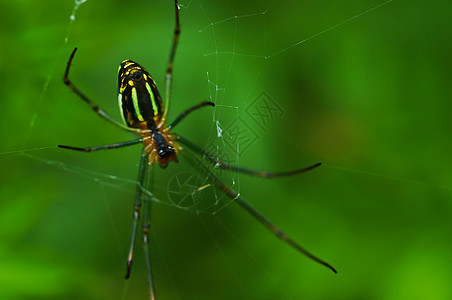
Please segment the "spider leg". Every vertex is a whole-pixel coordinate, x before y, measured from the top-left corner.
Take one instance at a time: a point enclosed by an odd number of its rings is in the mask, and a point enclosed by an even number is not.
[[[337,274],[337,270],[328,263],[322,260],[311,253],[297,243],[289,237],[279,228],[275,225],[259,212],[245,200],[234,190],[222,181],[219,177],[214,174],[199,160],[195,158],[191,158],[188,154],[184,154],[190,164],[196,169],[201,171],[218,189],[222,191],[230,198],[244,209],[252,216],[262,224],[277,237],[289,245],[296,250],[309,258],[314,261],[328,268]]]
[[[58,145],[59,148],[64,148],[66,149],[79,151],[86,152],[91,152],[101,150],[115,149],[133,145],[140,143],[143,139],[138,139],[130,141],[129,141],[112,144],[99,146],[93,147],[83,148],[68,146],[62,145]]]
[[[71,65],[76,52],[78,48],[74,48],[73,52],[71,54],[67,64],[63,80],[64,84],[66,85],[76,94],[84,101],[89,105],[94,112],[104,119],[117,126],[128,131],[137,132],[138,130],[134,128],[130,128],[123,125],[117,121],[109,115],[96,104],[92,101],[73,84],[68,77]]]
[[[273,172],[253,170],[232,165],[228,164],[217,157],[207,152],[200,147],[193,143],[178,135],[178,141],[182,144],[186,146],[193,151],[198,154],[205,158],[217,167],[221,169],[235,171],[252,176],[271,179],[274,178],[288,176],[306,172],[311,170],[321,165],[321,163],[317,163],[313,165],[306,167],[294,170],[282,172]]]
[[[312,260],[328,268],[337,274],[337,270],[328,263],[322,260],[311,253],[302,247],[288,236],[254,208],[231,188],[221,181],[216,181],[216,187],[223,191],[226,195],[232,199],[249,213],[269,230],[277,237],[288,244],[299,252],[306,256]]]
[[[171,49],[168,63],[166,71],[166,78],[165,89],[166,103],[164,112],[163,119],[167,118],[168,111],[170,106],[171,94],[172,78],[174,61],[177,48],[179,40],[181,28],[180,29],[179,12],[179,7],[178,2],[179,1],[175,0],[175,26],[172,45]]]
[[[143,247],[146,265],[147,269],[148,283],[149,287],[150,299],[155,299],[155,294],[153,284],[152,274],[151,269],[150,250],[149,243],[149,234],[151,227],[151,208],[152,202],[151,202],[153,195],[149,192],[152,188],[152,184],[148,178],[149,172],[145,172],[144,184],[146,189],[143,195],[143,206],[142,233]]]
[[[210,106],[214,107],[216,105],[212,102],[208,101],[204,101],[197,105],[185,110],[167,127],[172,128],[173,128],[189,114],[194,111],[201,108],[206,106]]]
[[[153,283],[151,268],[150,254],[149,249],[149,238],[150,224],[151,223],[147,222],[143,225],[142,231],[143,237],[143,247],[144,251],[147,270],[150,298],[151,300],[155,300],[155,293]]]
[[[127,262],[127,269],[125,277],[127,280],[130,276],[133,260],[135,244],[140,218],[141,206],[145,210],[144,215],[142,228],[143,244],[143,248],[145,253],[148,275],[149,290],[150,294],[150,299],[155,299],[155,296],[152,278],[151,266],[149,254],[149,239],[150,221],[148,213],[148,205],[150,205],[150,198],[152,198],[152,194],[147,190],[148,182],[148,173],[149,171],[148,156],[143,148],[140,163],[137,182],[137,186],[134,203],[132,234],[129,252]]]

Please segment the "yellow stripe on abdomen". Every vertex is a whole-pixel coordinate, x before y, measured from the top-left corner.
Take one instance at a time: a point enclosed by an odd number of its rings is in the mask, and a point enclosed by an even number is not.
[[[131,92],[133,104],[135,112],[136,115],[139,121],[144,121],[144,119],[141,113],[138,101],[137,92],[136,87],[132,87],[132,94]]]

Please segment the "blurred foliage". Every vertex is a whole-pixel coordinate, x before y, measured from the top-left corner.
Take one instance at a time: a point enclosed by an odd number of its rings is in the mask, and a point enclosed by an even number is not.
[[[285,170],[322,161],[325,166],[300,176],[270,181],[242,176],[233,178],[242,195],[301,244],[336,267],[340,274],[335,275],[284,245],[233,203],[216,214],[196,214],[158,203],[153,205],[152,262],[158,299],[451,299],[452,208],[451,69],[452,1],[393,1],[374,9],[383,1],[196,1],[181,1],[182,36],[175,66],[174,97],[171,107],[171,120],[182,110],[209,98],[218,103],[214,116],[210,108],[197,112],[179,125],[178,132],[202,145],[221,145],[216,136],[217,125],[239,120],[254,124],[245,110],[264,90],[284,112],[264,128],[252,127],[258,138],[246,151],[240,151],[240,165],[260,169]],[[117,65],[126,58],[138,61],[152,73],[161,89],[173,30],[174,14],[172,1],[88,1],[79,7],[74,22],[70,22],[74,1],[21,1],[2,1],[0,23],[2,90],[0,201],[0,299],[145,299],[147,291],[144,262],[139,245],[131,280],[124,282],[125,260],[131,230],[133,193],[140,147],[86,154],[60,150],[55,145],[92,146],[127,140],[132,137],[95,116],[61,81],[67,59],[74,46],[78,48],[70,78],[103,108],[119,119],[116,98]],[[155,193],[164,199],[172,176],[189,168],[182,162],[154,173]]]

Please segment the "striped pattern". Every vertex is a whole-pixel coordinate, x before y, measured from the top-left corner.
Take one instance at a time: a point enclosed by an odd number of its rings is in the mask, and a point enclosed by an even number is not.
[[[149,73],[137,63],[130,60],[126,60],[121,63],[118,72],[118,102],[123,120],[126,126],[134,128],[141,128],[143,122],[152,127],[160,121],[163,112],[162,107],[162,100],[155,83]]]

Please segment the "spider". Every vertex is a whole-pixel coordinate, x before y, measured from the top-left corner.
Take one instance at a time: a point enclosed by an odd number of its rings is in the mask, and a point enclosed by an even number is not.
[[[138,228],[140,224],[140,213],[143,209],[143,217],[141,221],[142,233],[146,264],[150,299],[155,299],[155,293],[152,276],[149,249],[149,233],[151,228],[149,215],[152,193],[148,193],[148,176],[149,166],[156,163],[162,168],[166,168],[171,161],[177,162],[179,154],[183,153],[187,161],[200,171],[206,174],[212,185],[224,193],[261,223],[277,237],[304,255],[337,273],[336,269],[329,264],[310,253],[289,237],[248,203],[235,191],[207,168],[206,164],[225,170],[233,171],[263,178],[273,178],[294,175],[311,170],[321,165],[321,162],[307,167],[285,172],[274,172],[258,171],[234,166],[207,152],[200,147],[172,131],[175,126],[192,112],[206,106],[215,106],[213,102],[206,101],[185,110],[171,123],[167,126],[167,118],[171,95],[173,64],[180,35],[179,7],[177,0],[175,0],[175,26],[168,64],[166,69],[165,88],[165,105],[163,109],[163,101],[152,77],[142,66],[131,60],[125,60],[120,64],[118,72],[118,98],[120,111],[125,125],[117,121],[100,108],[75,86],[69,78],[69,71],[77,49],[73,50],[67,63],[63,81],[70,89],[89,105],[94,112],[102,118],[125,130],[134,134],[139,138],[129,141],[106,145],[84,148],[60,145],[58,147],[77,151],[90,152],[109,149],[115,149],[139,144],[143,144],[139,168],[136,191],[133,208],[133,222],[130,246],[128,253],[126,265],[126,280],[130,277]],[[186,146],[184,150],[180,145]]]

